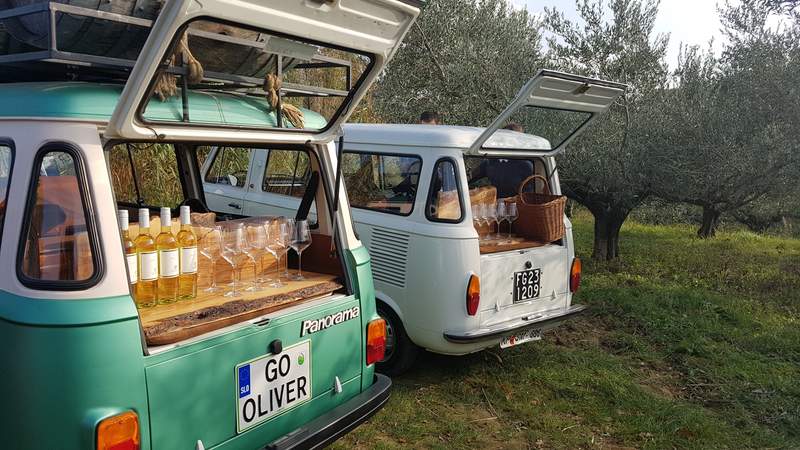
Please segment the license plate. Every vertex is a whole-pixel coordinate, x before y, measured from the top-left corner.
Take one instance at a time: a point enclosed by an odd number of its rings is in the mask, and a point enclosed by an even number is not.
[[[539,297],[541,288],[541,268],[531,269],[514,273],[513,288],[513,302],[519,302],[533,299]]]
[[[500,345],[501,348],[506,348],[511,347],[528,342],[542,339],[542,330],[539,328],[531,328],[522,331],[516,334],[510,335],[502,338]]]
[[[283,412],[312,399],[310,340],[283,349],[280,354],[261,357],[236,366],[237,406],[237,432],[241,432]]]

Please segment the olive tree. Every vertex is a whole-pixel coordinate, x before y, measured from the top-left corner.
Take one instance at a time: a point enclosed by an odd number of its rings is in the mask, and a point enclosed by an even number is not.
[[[661,104],[662,126],[658,130],[665,145],[653,149],[653,159],[658,162],[657,170],[652,172],[652,185],[656,194],[670,200],[688,203],[702,207],[703,214],[698,236],[714,237],[721,215],[728,214],[756,229],[762,228],[793,203],[781,199],[796,194],[800,150],[797,123],[800,112],[800,99],[796,85],[800,82],[795,31],[768,29],[766,22],[771,10],[762,0],[746,0],[720,12],[729,41],[721,58],[695,48],[685,48],[675,76],[674,87],[664,92],[664,100]]]
[[[546,9],[545,24],[552,34],[548,39],[551,60],[555,66],[563,70],[626,83],[630,86],[627,94],[593,125],[591,131],[576,139],[559,162],[562,184],[567,195],[588,209],[594,217],[594,239],[593,258],[612,259],[619,256],[619,232],[628,215],[651,193],[649,173],[653,167],[648,151],[652,147],[651,130],[659,126],[653,119],[658,110],[652,99],[667,85],[668,71],[664,61],[669,37],[655,33],[654,28],[659,2],[638,0],[577,0],[578,21],[571,20],[555,9]]]
[[[403,123],[416,122],[422,111],[435,111],[442,115],[445,123],[463,125],[487,125],[507,104],[521,87],[542,65],[540,25],[526,10],[516,10],[505,0],[430,0],[425,6],[420,17],[411,29],[397,54],[376,86],[374,106],[379,116],[387,121]]]

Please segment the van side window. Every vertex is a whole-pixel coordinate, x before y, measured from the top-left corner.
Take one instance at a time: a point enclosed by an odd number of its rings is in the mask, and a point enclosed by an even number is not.
[[[457,222],[461,221],[463,215],[460,191],[456,169],[452,160],[439,160],[434,168],[426,208],[426,215],[428,219],[432,221],[449,222]]]
[[[343,152],[342,171],[345,181],[348,195],[352,207],[370,209],[400,215],[408,215],[412,212],[418,186],[422,162],[420,158],[415,156]]]
[[[269,150],[267,161],[267,165],[262,186],[262,191],[272,193],[286,195],[296,197],[302,197],[306,189],[307,184],[311,174],[309,163],[309,157],[307,153],[303,151],[293,150]]]
[[[244,189],[247,177],[251,150],[247,148],[229,147],[223,147],[217,152],[205,177],[205,181],[209,183],[228,185]]]
[[[184,197],[178,171],[177,158],[172,144],[134,143],[114,145],[109,152],[108,158],[113,190],[118,203],[130,206],[170,207],[175,208],[181,203]]]
[[[20,270],[23,283],[59,282],[56,287],[70,286],[70,282],[82,282],[91,279],[96,271],[96,263],[92,249],[89,222],[84,196],[82,176],[79,172],[77,163],[72,153],[65,151],[49,151],[38,159],[39,163],[34,169],[34,181],[31,186],[32,192],[26,210],[27,216]]]
[[[7,196],[13,160],[13,155],[12,148],[8,145],[4,144],[0,144],[0,224],[0,235],[2,234],[2,230],[6,208],[7,200]]]

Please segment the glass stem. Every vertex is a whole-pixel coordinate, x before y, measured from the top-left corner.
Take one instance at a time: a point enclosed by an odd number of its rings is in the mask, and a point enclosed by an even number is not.
[[[212,256],[211,261],[211,279],[210,288],[212,288],[212,289],[216,287],[215,276],[215,267],[216,265],[215,260]]]
[[[302,251],[298,251],[298,276],[302,276],[302,265],[301,263],[302,259]]]

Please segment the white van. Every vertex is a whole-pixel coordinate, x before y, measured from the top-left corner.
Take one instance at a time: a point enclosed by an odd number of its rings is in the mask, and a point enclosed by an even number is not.
[[[561,194],[555,156],[623,93],[625,85],[550,71],[541,71],[523,87],[511,105],[486,128],[454,126],[345,124],[343,148],[338,152],[357,231],[370,252],[379,313],[387,322],[387,350],[381,369],[394,375],[410,367],[419,347],[441,354],[461,355],[498,345],[504,348],[541,338],[543,333],[584,310],[584,306],[572,304],[572,293],[578,288],[581,264],[575,257],[570,221],[564,216],[566,234],[554,243],[515,239],[504,245],[479,240],[470,206],[470,189],[489,184],[497,188],[497,198],[514,197],[521,180],[531,175],[545,176],[554,194]],[[246,177],[233,195],[230,182],[215,183],[229,174],[215,172],[227,149],[218,149],[203,166],[205,197],[213,209],[250,214],[279,214],[296,208],[308,174],[308,165],[300,153],[291,154],[286,150],[263,150],[251,153],[249,170],[233,176]],[[509,122],[517,122],[538,135],[502,129]],[[541,193],[543,182],[531,184]],[[293,158],[297,163],[289,166],[284,161]]]

